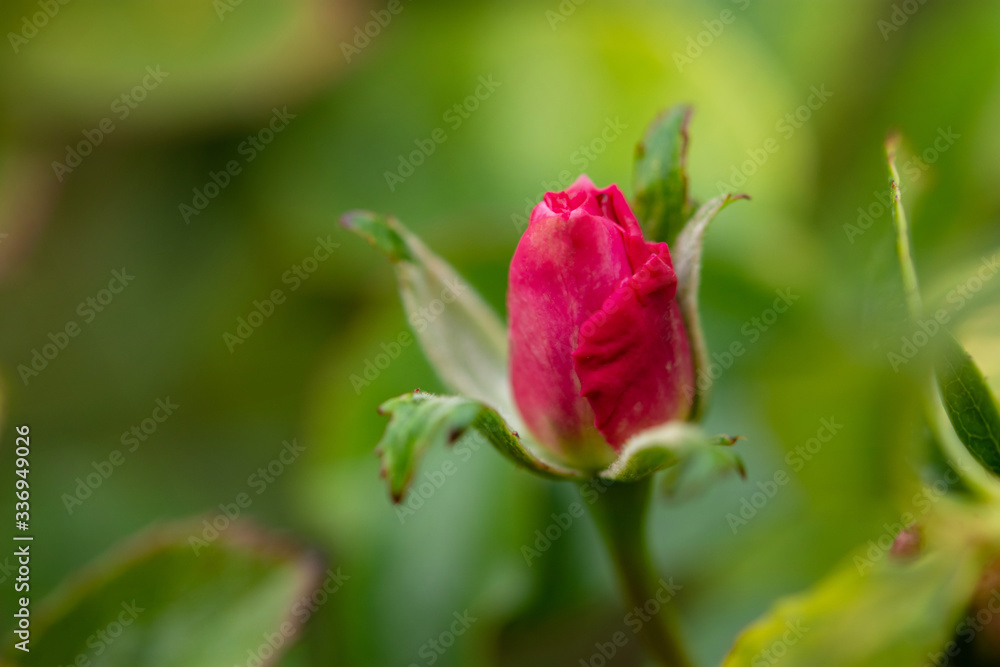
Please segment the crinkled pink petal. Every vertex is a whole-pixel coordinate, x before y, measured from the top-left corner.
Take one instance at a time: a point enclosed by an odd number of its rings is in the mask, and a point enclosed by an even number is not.
[[[677,281],[666,244],[647,244],[651,256],[635,274],[624,280],[598,311],[583,324],[580,331],[580,344],[573,353],[576,373],[580,381],[582,392],[589,402],[595,415],[597,429],[617,451],[633,434],[675,418],[684,418],[690,407],[689,389],[694,381],[689,345],[679,307],[675,300]]]

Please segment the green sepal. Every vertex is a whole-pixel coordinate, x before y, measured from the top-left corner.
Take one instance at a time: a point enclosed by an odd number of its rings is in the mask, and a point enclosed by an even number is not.
[[[342,216],[341,223],[380,250],[393,262],[401,298],[408,320],[423,323],[414,332],[427,358],[449,391],[481,401],[497,409],[509,423],[521,429],[518,412],[514,409],[508,374],[507,332],[503,322],[475,290],[447,263],[435,254],[404,226],[392,217],[366,211],[351,211]]]
[[[599,474],[601,478],[619,482],[637,482],[659,471],[670,469],[665,481],[667,492],[673,494],[681,487],[690,488],[689,483],[693,480],[692,473],[703,478],[714,477],[733,472],[745,476],[744,465],[731,446],[736,440],[725,436],[708,436],[696,425],[681,421],[671,421],[635,435],[626,442],[616,460],[606,469]]]
[[[496,448],[500,453],[520,467],[548,479],[584,479],[583,473],[546,461],[527,449],[519,436],[495,410],[474,399],[456,396],[442,396],[417,391],[386,400],[379,408],[380,413],[390,415],[390,420],[376,450],[381,460],[381,475],[386,479],[393,501],[398,503],[403,500],[421,459],[430,447],[450,445],[470,431],[476,433]]]
[[[703,414],[707,403],[708,388],[699,386],[698,380],[708,365],[708,355],[707,346],[701,326],[698,305],[698,290],[700,282],[701,262],[704,235],[708,225],[721,210],[734,201],[742,199],[750,199],[748,195],[726,193],[706,202],[685,225],[672,248],[671,253],[678,282],[676,297],[681,309],[691,349],[695,382],[692,390],[694,393],[690,421],[698,421]]]
[[[660,483],[660,489],[668,498],[685,499],[697,496],[705,491],[716,481],[735,473],[742,479],[746,480],[746,470],[743,460],[732,447],[741,437],[720,436],[709,438],[711,446],[700,446],[692,448],[686,457],[676,465],[666,470]]]
[[[688,177],[686,169],[688,138],[687,130],[692,110],[689,105],[677,105],[662,112],[648,127],[641,142],[636,145],[633,178],[634,196],[633,209],[642,227],[646,239],[652,241],[665,241],[672,244],[691,215],[692,205],[688,193]]]

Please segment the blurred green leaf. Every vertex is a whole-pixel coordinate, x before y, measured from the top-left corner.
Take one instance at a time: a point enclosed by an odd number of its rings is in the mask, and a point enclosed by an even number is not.
[[[2,10],[10,19],[8,25],[25,38],[12,47],[14,58],[0,60],[0,96],[8,101],[5,111],[33,127],[60,128],[76,133],[93,129],[95,122],[106,117],[115,126],[161,127],[168,124],[194,124],[252,117],[317,86],[344,63],[332,37],[341,29],[346,6],[324,7],[311,0],[244,2],[188,0],[111,1],[97,0],[87,3],[60,3],[50,6],[42,28],[36,30],[24,20],[40,11],[39,2],[19,2]],[[162,70],[162,84],[147,73]]]
[[[250,528],[231,525],[213,540],[205,536],[203,523],[191,522],[153,529],[111,552],[46,600],[33,620],[30,652],[24,654],[7,643],[6,656],[20,665],[66,665],[168,667],[211,667],[246,663],[254,654],[264,664],[271,655],[278,656],[292,644],[305,620],[311,615],[308,599],[319,581],[319,563],[301,550]],[[195,545],[192,538],[206,542]]]
[[[936,378],[947,415],[959,439],[980,464],[995,475],[1000,476],[1000,408],[984,377],[975,363],[959,342],[946,330],[940,342],[939,355],[936,366]]]
[[[496,412],[479,402],[465,397],[438,396],[418,391],[390,399],[380,406],[379,411],[390,416],[390,421],[376,449],[382,463],[381,473],[387,480],[393,501],[399,503],[406,493],[420,459],[431,446],[441,446],[455,442],[471,428],[481,434],[502,454],[516,464],[540,475],[557,479],[582,477],[580,473],[543,461],[524,447],[517,433],[513,432]]]
[[[634,170],[634,211],[642,226],[646,239],[653,241],[665,241],[671,245],[690,216],[692,206],[688,196],[688,179],[686,162],[688,138],[688,125],[692,111],[690,105],[677,105],[664,111],[649,125],[641,142],[636,147]]]
[[[494,408],[516,429],[523,430],[513,405],[507,367],[507,338],[504,324],[479,295],[452,267],[432,252],[413,234],[393,218],[365,211],[352,211],[342,217],[343,226],[361,236],[387,255],[394,264],[401,297],[408,319],[428,359],[444,383],[454,392],[483,402]]]
[[[828,665],[859,667],[924,664],[929,654],[941,648],[954,633],[957,620],[970,601],[985,565],[995,556],[996,540],[985,538],[975,523],[981,518],[955,506],[939,513],[925,554],[917,556],[892,554],[884,541],[895,537],[889,531],[862,547],[810,591],[779,601],[769,613],[749,627],[738,639],[722,667],[749,667],[772,663],[779,658],[784,667]]]
[[[943,408],[959,441],[984,468],[995,475],[1000,474],[1000,414],[995,399],[980,371],[961,345],[947,330],[936,342],[934,373],[940,392]],[[886,140],[885,144],[896,246],[904,298],[911,325],[924,327],[922,301],[916,269],[913,259],[910,230],[901,197],[902,186],[896,164],[896,156],[901,140],[898,134],[892,133]],[[930,383],[926,383],[923,398],[925,417],[935,433],[934,442],[949,463],[959,470],[975,492],[980,493],[993,485],[983,485],[980,472],[971,464],[962,460],[965,456],[940,416],[940,409]],[[917,370],[916,377],[923,378],[922,364]],[[943,324],[936,321],[935,326],[943,329]]]

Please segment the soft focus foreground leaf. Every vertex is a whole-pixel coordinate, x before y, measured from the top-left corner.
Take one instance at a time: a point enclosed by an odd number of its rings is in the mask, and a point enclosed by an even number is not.
[[[938,351],[939,357],[936,366],[936,377],[942,400],[949,419],[959,439],[980,464],[993,474],[1000,476],[1000,408],[984,377],[971,357],[950,333],[944,332]]]
[[[896,526],[886,525],[887,531],[861,548],[810,591],[781,601],[764,617],[751,626],[739,638],[722,667],[740,667],[774,662],[780,655],[780,664],[787,666],[848,665],[854,667],[927,664],[954,634],[959,616],[968,605],[985,566],[997,555],[997,517],[995,509],[981,513],[979,508],[948,503],[939,507],[924,530],[927,546],[922,554],[897,554],[890,550]],[[927,497],[946,503],[930,488]]]
[[[417,391],[388,400],[379,407],[381,413],[390,415],[390,421],[376,450],[382,461],[381,474],[386,478],[394,502],[400,502],[406,493],[419,461],[430,447],[454,443],[470,429],[487,439],[500,453],[517,464],[538,474],[553,478],[579,478],[582,474],[541,460],[531,453],[523,446],[519,437],[494,410],[475,400],[463,397],[439,396]]]
[[[673,468],[676,473],[672,479],[680,487],[685,476],[684,471],[693,472],[698,469],[698,476],[706,474],[705,464],[717,474],[733,471],[743,474],[743,465],[739,457],[729,447],[734,440],[723,436],[709,437],[698,427],[687,422],[673,421],[638,434],[626,442],[618,458],[600,476],[606,479],[622,482],[636,482],[658,471]]]
[[[516,429],[522,429],[512,402],[507,365],[507,339],[504,324],[472,287],[465,282],[453,268],[429,250],[419,239],[393,218],[365,211],[354,211],[343,215],[342,224],[364,238],[388,256],[394,263],[401,296],[409,321],[428,359],[446,386],[457,393],[483,402],[497,410]]]
[[[707,347],[701,326],[698,305],[698,289],[700,280],[701,262],[704,234],[708,225],[715,216],[730,203],[739,199],[750,199],[745,195],[724,194],[714,198],[704,204],[686,224],[677,239],[672,255],[678,280],[677,299],[681,307],[692,351],[695,382],[691,419],[698,420],[703,413],[706,405],[708,388],[701,385],[702,370],[708,367],[708,356]]]
[[[30,653],[12,649],[13,641],[7,642],[6,656],[20,665],[66,665],[168,667],[217,667],[221,665],[246,664],[253,654],[265,665],[267,656],[280,656],[294,641],[302,624],[311,613],[309,598],[319,582],[320,564],[301,550],[244,527],[231,525],[212,541],[205,538],[203,524],[193,522],[155,529],[116,549],[48,599],[33,620]],[[190,538],[205,539],[208,543],[195,549]]]
[[[671,245],[690,216],[691,206],[688,195],[688,180],[686,165],[689,120],[692,111],[690,106],[679,105],[667,109],[650,124],[642,140],[636,147],[634,170],[634,211],[642,226],[645,237],[652,241],[665,241]]]

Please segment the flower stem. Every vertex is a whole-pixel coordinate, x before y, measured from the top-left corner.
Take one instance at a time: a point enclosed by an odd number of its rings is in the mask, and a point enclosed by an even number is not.
[[[635,483],[603,482],[598,491],[598,499],[590,505],[592,514],[606,543],[617,571],[626,607],[630,610],[638,606],[637,618],[648,620],[637,633],[649,654],[663,667],[693,667],[677,632],[675,614],[669,602],[663,603],[662,594],[658,597],[659,590],[664,588],[652,565],[647,547],[645,526],[650,493],[650,477]],[[650,613],[650,607],[659,611]],[[672,590],[666,593],[672,597]]]

